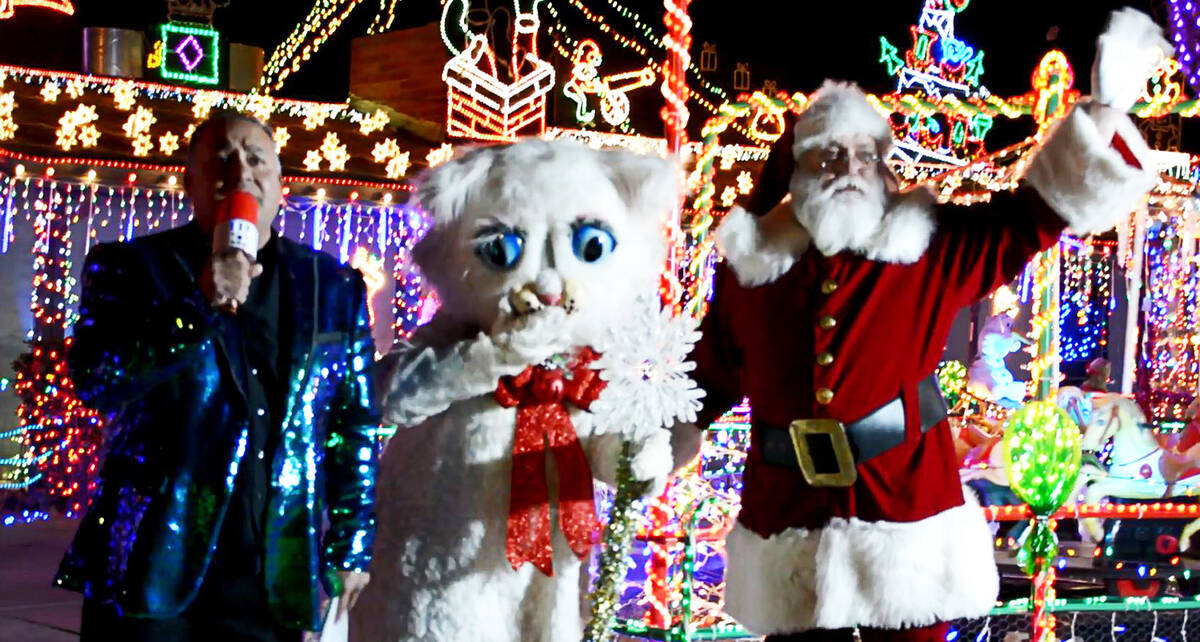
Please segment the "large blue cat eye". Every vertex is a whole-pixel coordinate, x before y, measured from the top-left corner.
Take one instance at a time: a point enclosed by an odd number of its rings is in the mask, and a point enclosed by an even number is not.
[[[518,263],[523,253],[524,235],[517,230],[505,227],[496,227],[480,231],[476,236],[475,253],[487,266],[500,270],[509,270]]]
[[[581,222],[574,226],[572,237],[572,248],[575,255],[581,260],[588,263],[597,262],[612,252],[616,246],[615,238],[609,229],[601,224],[595,223]]]

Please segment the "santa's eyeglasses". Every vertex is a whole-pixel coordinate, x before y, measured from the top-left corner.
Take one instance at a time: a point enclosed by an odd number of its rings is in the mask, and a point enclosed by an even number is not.
[[[880,154],[875,149],[849,149],[840,145],[832,145],[827,147],[814,149],[809,152],[810,163],[814,168],[823,171],[850,169],[852,159],[856,160],[865,167],[874,167],[882,160]]]

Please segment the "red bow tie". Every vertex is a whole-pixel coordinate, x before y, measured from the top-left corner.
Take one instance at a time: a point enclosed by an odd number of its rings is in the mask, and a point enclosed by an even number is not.
[[[507,524],[506,555],[515,570],[528,561],[547,576],[553,576],[549,508],[549,492],[545,475],[545,461],[548,448],[554,458],[559,476],[558,498],[560,527],[572,551],[582,559],[587,556],[599,524],[595,514],[593,480],[591,470],[570,419],[567,403],[586,410],[606,385],[588,365],[600,356],[589,348],[584,348],[566,370],[529,366],[518,375],[502,377],[493,396],[501,406],[517,408],[510,491],[510,506]]]

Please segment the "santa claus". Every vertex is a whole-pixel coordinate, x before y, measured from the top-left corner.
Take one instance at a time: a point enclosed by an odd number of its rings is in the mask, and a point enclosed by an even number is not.
[[[944,640],[948,620],[985,615],[996,601],[998,585],[989,528],[974,502],[964,502],[946,410],[933,376],[956,312],[1014,278],[1034,254],[1055,244],[1064,230],[1084,235],[1108,229],[1137,205],[1154,183],[1145,145],[1126,113],[1168,46],[1147,16],[1128,9],[1115,14],[1101,40],[1091,99],[1079,102],[1046,138],[1017,190],[995,193],[988,203],[964,207],[939,205],[925,188],[900,193],[883,160],[892,143],[890,126],[856,86],[828,82],[774,146],[748,208],[734,208],[717,233],[725,261],[717,268],[714,298],[695,354],[697,379],[707,391],[707,418],[712,418],[746,395],[753,401],[753,426],[739,520],[728,538],[726,610],[747,628],[772,640],[849,640],[857,628],[863,639]]]

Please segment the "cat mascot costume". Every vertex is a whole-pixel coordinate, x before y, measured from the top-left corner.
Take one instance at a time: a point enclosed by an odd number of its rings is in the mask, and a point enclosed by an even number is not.
[[[415,249],[415,260],[443,303],[437,315],[397,354],[384,400],[385,419],[398,425],[381,462],[378,484],[379,527],[371,583],[352,616],[351,638],[358,641],[557,642],[581,638],[581,563],[600,533],[593,498],[593,478],[613,484],[622,441],[632,443],[631,477],[660,492],[673,466],[668,425],[694,419],[700,393],[688,377],[685,359],[695,339],[694,324],[660,311],[657,290],[666,255],[666,221],[680,199],[678,167],[661,158],[592,150],[573,143],[532,140],[476,149],[427,172],[416,195],[432,220],[431,230]]]

